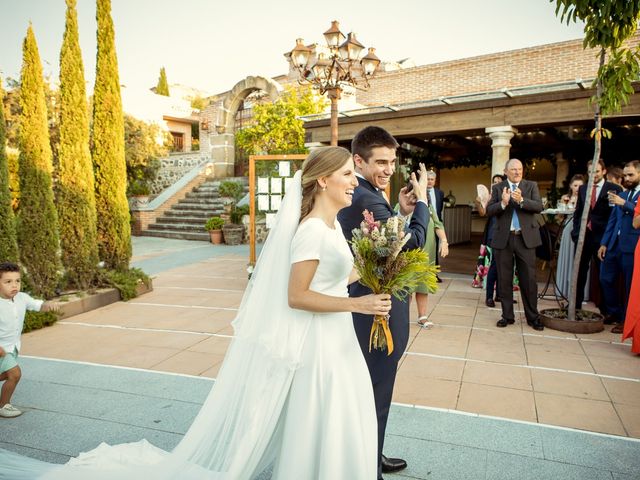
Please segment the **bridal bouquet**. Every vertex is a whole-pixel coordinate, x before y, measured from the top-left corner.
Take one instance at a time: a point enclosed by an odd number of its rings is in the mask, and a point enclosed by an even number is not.
[[[383,226],[366,209],[363,213],[364,218],[359,228],[354,229],[351,244],[354,255],[354,265],[361,278],[360,283],[369,288],[376,294],[390,294],[401,300],[410,295],[417,286],[424,284],[433,290],[437,289],[436,273],[439,267],[429,264],[428,254],[421,249],[402,251],[403,247],[410,238],[410,233],[404,232],[405,220],[397,217],[390,217]],[[369,352],[373,348],[382,350],[387,349],[388,355],[392,353],[394,348],[392,336],[388,325],[389,316],[375,315],[370,335]]]

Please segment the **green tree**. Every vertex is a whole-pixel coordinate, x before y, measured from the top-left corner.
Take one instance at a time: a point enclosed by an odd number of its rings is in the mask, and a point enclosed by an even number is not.
[[[161,67],[160,73],[157,85],[155,91],[156,94],[166,96],[170,96],[168,84],[166,74],[165,67]]]
[[[556,3],[556,15],[560,14],[562,20],[568,23],[579,20],[585,23],[583,47],[597,50],[599,54],[600,64],[595,82],[596,94],[591,100],[594,107],[595,127],[592,133],[594,140],[594,154],[586,191],[585,206],[590,204],[595,171],[601,155],[601,140],[603,136],[610,137],[610,132],[602,127],[602,115],[619,111],[628,101],[630,95],[634,92],[632,81],[637,80],[640,70],[640,45],[630,46],[628,41],[636,32],[640,18],[640,0],[549,0]],[[582,215],[574,262],[578,266],[583,250],[589,209],[585,208]],[[574,268],[569,295],[568,319],[576,320],[576,295],[578,268]]]
[[[89,122],[83,65],[79,41],[76,6],[76,0],[67,0],[66,25],[60,57],[60,115],[58,157],[57,207],[60,224],[62,259],[69,285],[81,289],[87,289],[93,282],[96,275],[98,260],[95,199],[93,169],[89,148]]]
[[[18,258],[17,236],[16,231],[15,219],[12,207],[12,202],[10,190],[9,169],[6,148],[6,127],[4,115],[4,109],[2,105],[4,97],[4,92],[2,86],[2,80],[0,77],[0,261],[11,261],[16,262]]]
[[[322,112],[325,106],[325,101],[316,97],[311,88],[288,88],[275,102],[256,105],[253,109],[253,125],[242,129],[236,133],[236,146],[248,155],[261,154],[283,154],[306,153],[308,149],[304,148],[304,126],[303,121],[296,117]]]
[[[126,169],[124,145],[124,126],[115,43],[115,36],[111,12],[111,0],[97,0],[97,46],[96,77],[93,101],[93,121],[92,156],[94,165],[99,257],[105,262],[106,267],[118,270],[127,270],[131,255],[131,238],[130,216],[126,194]]]
[[[58,250],[59,244],[58,221],[54,201],[52,186],[52,155],[49,138],[43,76],[41,63],[35,36],[30,24],[23,45],[23,64],[21,74],[19,153],[20,200],[17,219],[18,242],[21,260],[26,272],[26,279],[30,285],[34,294],[47,298],[53,296],[58,283],[61,267]]]
[[[135,182],[147,184],[155,179],[160,166],[159,158],[168,155],[169,147],[172,143],[170,133],[163,131],[157,124],[148,124],[129,115],[125,115],[125,151],[128,185],[130,186]]]

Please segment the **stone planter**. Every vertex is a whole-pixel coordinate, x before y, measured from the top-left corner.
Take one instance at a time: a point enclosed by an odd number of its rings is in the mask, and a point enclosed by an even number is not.
[[[143,207],[148,206],[150,197],[149,195],[137,195],[135,196],[128,197],[129,205],[131,210],[137,210]]]
[[[578,333],[582,334],[597,333],[604,330],[603,320],[604,318],[600,313],[583,310],[576,310],[576,314],[577,320],[573,321],[566,319],[566,310],[556,309],[545,309],[540,312],[540,318],[544,326],[551,329],[571,333]],[[563,319],[562,312],[565,314]]]
[[[244,225],[229,224],[225,224],[222,229],[224,237],[224,242],[228,245],[238,245],[242,243],[244,231]]]

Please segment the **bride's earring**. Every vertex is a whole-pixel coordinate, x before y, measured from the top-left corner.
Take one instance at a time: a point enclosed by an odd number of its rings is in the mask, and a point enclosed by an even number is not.
[[[325,186],[323,186],[322,189],[323,192],[326,191],[327,187]]]

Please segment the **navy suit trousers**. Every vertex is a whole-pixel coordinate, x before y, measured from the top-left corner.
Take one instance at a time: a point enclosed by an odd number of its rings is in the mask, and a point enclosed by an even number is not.
[[[600,273],[600,283],[603,300],[603,308],[607,314],[611,316],[616,322],[621,323],[624,321],[628,299],[630,292],[634,263],[634,253],[621,253],[617,247],[611,251],[607,251],[601,264]],[[621,273],[624,280],[624,302],[621,303],[617,288],[618,280]]]

